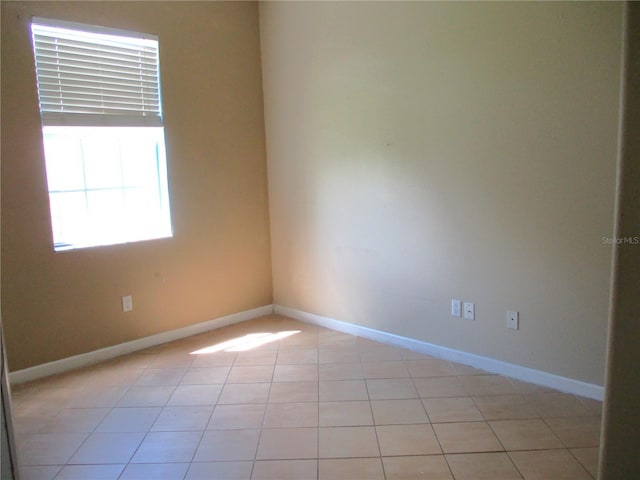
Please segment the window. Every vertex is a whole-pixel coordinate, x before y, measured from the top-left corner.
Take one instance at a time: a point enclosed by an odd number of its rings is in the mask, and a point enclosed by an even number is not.
[[[50,206],[54,249],[61,250],[131,242],[172,236],[169,206],[159,70],[158,40],[156,36],[36,18],[32,23],[32,31]]]

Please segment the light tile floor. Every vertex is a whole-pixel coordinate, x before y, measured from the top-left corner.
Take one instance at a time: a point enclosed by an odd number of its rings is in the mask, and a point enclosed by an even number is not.
[[[129,480],[335,479],[526,480],[593,479],[596,475],[601,409],[600,403],[375,342],[276,316],[268,316],[131,354],[87,368],[17,386],[13,389],[19,455],[23,480],[79,479],[84,480]]]

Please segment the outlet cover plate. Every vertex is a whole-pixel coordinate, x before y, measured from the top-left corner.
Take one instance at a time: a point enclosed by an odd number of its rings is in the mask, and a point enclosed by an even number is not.
[[[512,329],[518,330],[519,328],[519,313],[516,311],[507,311],[506,326],[507,328]]]
[[[128,295],[130,296],[123,296],[122,299],[122,308],[123,312],[129,312],[133,310],[132,296]]]
[[[468,320],[474,320],[475,318],[475,307],[474,303],[470,302],[464,302],[464,318]]]

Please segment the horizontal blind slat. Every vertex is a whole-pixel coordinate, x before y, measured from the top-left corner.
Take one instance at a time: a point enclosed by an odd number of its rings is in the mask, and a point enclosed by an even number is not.
[[[119,114],[87,113],[79,113],[69,114],[61,112],[44,112],[42,115],[44,124],[48,126],[109,126],[140,127],[147,126],[158,127],[162,126],[161,118],[154,116],[133,115]]]
[[[71,66],[76,65],[86,65],[87,68],[95,68],[99,66],[101,69],[119,71],[117,70],[132,71],[141,71],[150,76],[156,77],[158,65],[147,62],[125,61],[121,61],[96,57],[87,57],[71,56],[62,54],[53,56],[43,55],[38,56],[38,63],[43,66],[50,65],[54,65],[58,68],[63,68],[68,65]]]
[[[127,75],[121,73],[117,75],[107,75],[97,70],[75,70],[57,71],[53,69],[42,69],[38,74],[38,78],[46,81],[48,79],[56,79],[57,83],[69,84],[71,87],[74,82],[86,82],[103,85],[112,85],[118,88],[120,84],[124,88],[127,84],[143,86],[147,85],[149,89],[157,90],[157,82],[144,76]]]
[[[109,111],[126,111],[136,115],[155,115],[155,106],[152,102],[146,103],[133,103],[125,99],[112,99],[105,101],[97,107],[87,106],[85,101],[81,98],[75,98],[68,101],[65,105],[61,105],[53,101],[49,104],[45,104],[45,111],[58,111],[70,113],[74,112],[81,113],[89,111],[105,111],[106,114]]]
[[[95,46],[91,44],[70,44],[66,45],[57,41],[47,42],[38,37],[34,39],[35,49],[39,52],[66,52],[81,55],[93,56],[100,55],[111,58],[141,58],[151,60],[155,58],[156,52],[151,50],[136,50],[113,48],[91,48]]]
[[[96,62],[106,64],[111,63],[121,65],[143,66],[152,69],[157,66],[157,58],[153,57],[146,57],[139,55],[124,56],[112,55],[105,55],[98,52],[81,52],[65,50],[46,50],[38,48],[35,52],[38,58],[43,59],[49,59],[52,61],[62,59],[69,61],[77,60],[81,62]]]
[[[111,110],[120,110],[123,112],[130,112],[137,115],[153,115],[157,116],[157,102],[150,101],[146,102],[132,102],[128,99],[123,98],[119,99],[104,99],[104,101],[96,105],[87,104],[86,100],[82,98],[77,98],[69,99],[63,104],[57,99],[53,97],[44,100],[42,111],[47,112],[86,113],[90,111],[95,112],[104,111],[106,115]]]
[[[140,96],[135,94],[139,92],[129,92],[125,90],[119,90],[115,89],[109,90],[105,89],[100,92],[102,97],[106,99],[117,98],[121,98],[134,103],[140,103]],[[96,94],[94,90],[81,89],[83,87],[78,87],[68,91],[68,98],[90,98]],[[51,86],[44,86],[42,89],[43,95],[47,98],[57,96],[58,91],[55,85]],[[158,95],[149,94],[143,96],[144,103],[155,101],[159,101]]]
[[[116,82],[105,84],[98,80],[94,81],[89,77],[81,77],[77,79],[73,78],[67,79],[65,87],[67,91],[73,91],[79,88],[88,91],[102,90],[103,91],[114,91],[125,92],[129,91],[138,92],[142,91],[148,94],[153,94],[157,96],[159,93],[155,87],[149,85],[145,82],[136,83],[127,81],[123,79]],[[41,91],[50,88],[60,89],[60,79],[53,76],[40,76],[38,79]]]

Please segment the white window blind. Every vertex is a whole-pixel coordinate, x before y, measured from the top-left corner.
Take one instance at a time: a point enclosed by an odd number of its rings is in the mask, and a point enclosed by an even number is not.
[[[43,126],[162,126],[159,72],[158,41],[154,36],[97,27],[88,32],[85,25],[75,29],[73,23],[34,18],[32,26],[38,89]]]

